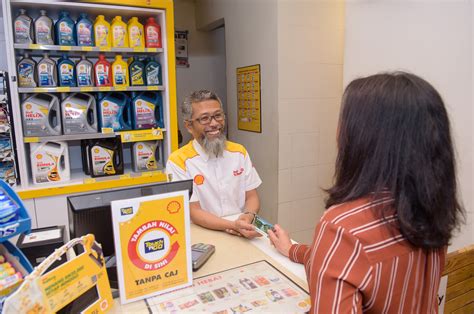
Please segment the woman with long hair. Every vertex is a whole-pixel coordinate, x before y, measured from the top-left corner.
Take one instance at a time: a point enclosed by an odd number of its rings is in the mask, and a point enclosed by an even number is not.
[[[344,92],[337,137],[338,152],[334,185],[328,189],[327,210],[317,225],[312,244],[308,245],[292,244],[287,232],[277,225],[269,233],[270,241],[280,253],[305,266],[312,303],[311,313],[363,312],[372,313],[437,313],[437,293],[441,274],[444,266],[447,247],[455,230],[459,227],[464,213],[457,199],[457,195],[454,154],[447,111],[440,95],[429,83],[415,75],[403,72],[395,72],[370,76],[352,81]]]

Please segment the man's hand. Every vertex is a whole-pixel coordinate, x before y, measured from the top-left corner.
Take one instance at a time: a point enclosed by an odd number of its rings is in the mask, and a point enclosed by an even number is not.
[[[276,224],[273,229],[274,230],[268,230],[268,234],[271,244],[274,245],[277,250],[283,255],[288,257],[289,255],[290,248],[292,245],[291,239],[290,238],[288,232],[283,229],[277,224]]]
[[[246,238],[250,239],[261,236],[256,230],[255,232],[255,226],[253,226],[250,222],[252,221],[253,217],[252,215],[246,214],[241,214],[238,219],[234,221],[234,227],[231,229],[226,229],[227,233],[239,236],[242,236]]]

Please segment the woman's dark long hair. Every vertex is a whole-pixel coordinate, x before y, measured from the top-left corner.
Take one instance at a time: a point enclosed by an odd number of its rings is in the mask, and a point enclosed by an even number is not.
[[[329,197],[326,203],[327,207],[370,195],[376,195],[388,190],[394,198],[394,206],[398,215],[400,231],[414,246],[425,248],[439,248],[449,244],[454,229],[458,228],[464,212],[457,200],[457,194],[454,155],[448,116],[442,99],[436,90],[426,81],[412,74],[401,72],[380,74],[354,80],[348,85],[344,93],[338,132],[338,151],[334,186],[328,189]]]

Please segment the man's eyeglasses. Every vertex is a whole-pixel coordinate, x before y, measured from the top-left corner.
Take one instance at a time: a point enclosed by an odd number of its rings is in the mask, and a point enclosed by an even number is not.
[[[210,116],[206,115],[198,118],[186,120],[190,122],[196,121],[200,124],[203,125],[207,125],[211,123],[212,119],[214,119],[217,121],[215,122],[220,122],[224,121],[225,117],[225,115],[223,112],[219,112],[212,115]]]

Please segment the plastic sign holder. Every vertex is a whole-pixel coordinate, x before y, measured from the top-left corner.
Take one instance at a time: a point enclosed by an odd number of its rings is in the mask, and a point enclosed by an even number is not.
[[[66,307],[70,312],[79,313],[98,313],[107,311],[112,307],[113,301],[102,250],[96,242],[92,233],[80,238],[74,239],[58,249],[33,270],[24,280],[23,284],[4,301],[3,313],[54,313]],[[84,252],[58,267],[46,273],[45,272],[58,258],[76,245],[83,245]]]
[[[120,297],[121,303],[124,304],[190,286],[192,285],[192,268],[188,190],[178,192],[161,194],[111,202],[115,249],[116,255]]]

